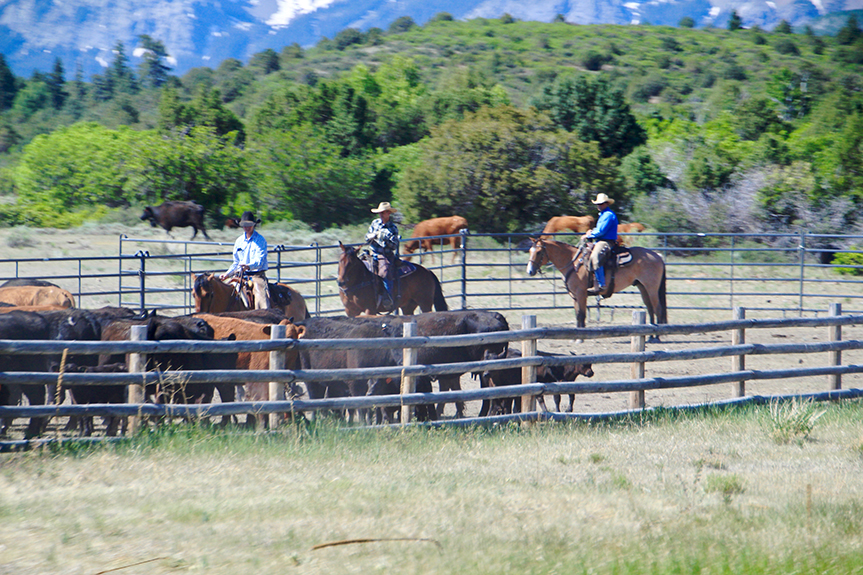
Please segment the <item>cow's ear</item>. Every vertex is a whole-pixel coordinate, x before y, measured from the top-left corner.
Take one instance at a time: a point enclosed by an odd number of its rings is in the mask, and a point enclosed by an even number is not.
[[[148,319],[147,326],[147,340],[155,340],[155,336],[158,325],[158,322],[152,317]]]

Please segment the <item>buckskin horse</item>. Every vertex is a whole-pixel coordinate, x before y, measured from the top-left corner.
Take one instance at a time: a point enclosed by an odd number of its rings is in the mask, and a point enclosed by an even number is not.
[[[532,239],[533,245],[530,250],[526,273],[533,277],[545,263],[552,263],[564,276],[564,282],[569,293],[573,300],[578,327],[585,327],[587,303],[587,291],[590,275],[587,264],[589,253],[582,244],[574,246],[556,240]],[[631,247],[632,261],[625,266],[616,269],[613,276],[613,293],[619,292],[634,284],[639,290],[652,323],[667,324],[666,289],[665,263],[656,252],[642,247]],[[612,278],[607,272],[607,278],[611,284]]]
[[[378,294],[385,289],[381,278],[369,270],[357,254],[356,248],[343,245],[340,241],[341,252],[339,256],[338,277],[339,294],[348,316],[355,317],[361,314],[376,315],[385,311],[378,307]],[[418,306],[422,312],[431,312],[433,306],[436,311],[447,311],[448,307],[442,292],[441,284],[435,274],[420,265],[408,264],[414,267],[414,271],[400,277],[396,283],[398,294],[394,294],[396,305],[404,315],[412,315]]]
[[[244,311],[250,309],[238,294],[233,285],[223,282],[214,273],[196,275],[192,273],[193,293],[196,313],[211,313],[215,314],[223,312]],[[297,290],[283,283],[269,283],[268,288],[270,293],[271,307],[283,310],[285,318],[293,318],[298,321],[310,317],[303,297]]]

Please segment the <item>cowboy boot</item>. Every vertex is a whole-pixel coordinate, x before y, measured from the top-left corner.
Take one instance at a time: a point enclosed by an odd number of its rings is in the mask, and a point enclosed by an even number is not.
[[[379,308],[388,313],[394,311],[396,307],[394,299],[391,292],[391,281],[384,279],[382,281],[384,289],[380,296],[380,303]]]
[[[605,278],[604,267],[600,267],[594,270],[595,277],[595,281],[594,285],[587,289],[587,295],[600,295],[606,289],[605,282]]]

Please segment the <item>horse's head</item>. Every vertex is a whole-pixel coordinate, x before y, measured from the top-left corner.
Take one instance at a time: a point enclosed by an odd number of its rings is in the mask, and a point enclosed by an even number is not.
[[[355,269],[365,269],[364,265],[357,254],[357,249],[351,246],[346,246],[339,241],[341,252],[339,255],[338,280],[338,284],[343,286],[350,282]]]
[[[544,240],[540,238],[537,239],[531,238],[530,239],[533,244],[529,251],[529,257],[526,270],[529,276],[533,276],[540,270],[542,266],[548,263],[549,259]]]
[[[198,275],[192,274],[193,288],[193,294],[195,301],[196,313],[207,313],[211,312],[213,297],[213,291],[211,287],[211,280],[214,280],[214,274],[202,274]]]

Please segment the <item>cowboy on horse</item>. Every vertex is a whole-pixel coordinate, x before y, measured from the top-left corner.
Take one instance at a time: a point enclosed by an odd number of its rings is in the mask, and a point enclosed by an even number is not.
[[[267,253],[267,243],[263,236],[255,230],[256,225],[261,223],[261,219],[255,219],[253,212],[247,211],[242,214],[239,224],[243,227],[244,233],[236,239],[233,249],[233,262],[229,269],[219,277],[222,281],[239,271],[244,278],[248,277],[252,284],[252,290],[254,302],[254,309],[270,309],[270,298],[266,273],[268,268]],[[240,286],[239,292],[243,298],[243,288]]]
[[[385,290],[380,296],[381,300],[380,307],[391,312],[396,306],[393,289],[399,260],[398,256],[400,235],[397,228],[390,215],[398,211],[388,202],[381,202],[377,208],[371,209],[371,213],[380,214],[371,224],[365,238],[372,251],[375,272],[382,280]]]
[[[614,246],[617,242],[618,217],[609,207],[615,202],[604,193],[599,193],[592,203],[597,206],[600,212],[596,227],[590,230],[583,236],[584,240],[594,240],[595,244],[590,254],[589,263],[589,268],[595,275],[595,284],[587,289],[588,295],[601,295],[606,289],[606,282],[604,266],[611,254]]]

